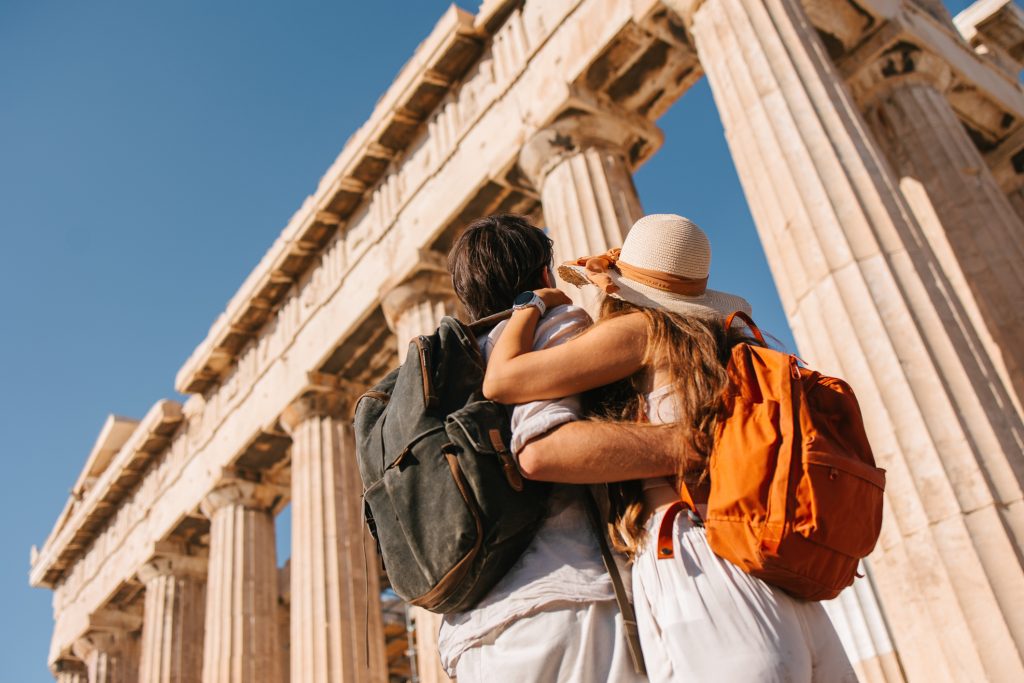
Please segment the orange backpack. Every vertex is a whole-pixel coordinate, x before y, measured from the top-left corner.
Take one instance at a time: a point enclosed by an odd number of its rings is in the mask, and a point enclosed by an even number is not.
[[[886,472],[876,467],[855,396],[847,383],[799,366],[796,356],[743,343],[734,346],[726,369],[731,382],[725,396],[725,409],[709,464],[710,490],[704,522],[710,549],[748,573],[807,601],[831,599],[853,582],[860,559],[872,552],[880,532]],[[675,516],[684,507],[697,514],[692,498],[683,483],[680,500],[666,511],[659,530],[658,558],[673,557],[672,528]],[[726,320],[727,330],[735,316],[743,320],[763,345],[765,339],[748,315],[737,311]]]

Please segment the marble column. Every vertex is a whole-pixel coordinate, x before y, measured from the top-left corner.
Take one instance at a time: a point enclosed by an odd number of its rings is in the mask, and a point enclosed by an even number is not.
[[[952,81],[952,70],[942,59],[904,42],[862,67],[850,82],[854,95],[891,165],[924,236],[965,311],[1019,407],[1024,398],[1024,270],[1024,223],[1007,198],[944,95]]]
[[[443,616],[418,607],[411,607],[410,611],[415,629],[414,634],[419,683],[446,683],[451,680],[447,675],[441,665],[438,650],[438,638]]]
[[[1012,606],[1024,604],[1024,572],[1020,561],[1024,528],[1022,493],[1024,428],[973,325],[965,322],[962,306],[850,95],[798,0],[665,0],[687,21],[724,125],[727,140],[802,356],[816,368],[847,378],[857,392],[879,465],[888,469],[887,508],[881,537],[871,565],[882,606],[908,679],[929,681],[1018,680],[1024,675],[1024,613]]]
[[[355,457],[355,443],[351,424],[352,398],[336,391],[313,392],[288,407],[280,422],[291,435],[292,519],[291,591],[291,680],[297,683],[383,683],[387,680],[378,568],[374,542],[365,527],[361,499],[362,486]]]
[[[278,634],[281,652],[281,683],[290,683],[291,649],[291,637],[290,626],[291,622],[290,575],[290,558],[278,571],[278,601],[277,618]]]
[[[277,630],[277,576],[274,522],[271,508],[283,493],[275,487],[241,479],[227,478],[208,494],[200,508],[211,521],[208,580],[207,584],[202,683],[278,683],[280,676],[280,651]]]
[[[205,607],[205,587],[207,571],[207,557],[200,555],[162,553],[155,556],[138,570],[138,577],[145,587],[145,601],[141,661],[139,676],[140,683],[193,683],[199,680],[202,672],[203,634]]]
[[[874,589],[869,570],[862,563],[861,572],[864,576],[855,580],[854,584],[842,592],[838,597],[823,604],[857,673],[860,683],[900,683],[905,680],[904,674]]]
[[[139,635],[137,631],[126,628],[104,628],[91,631],[74,643],[73,650],[76,656],[84,662],[87,679],[90,683],[134,683],[138,681],[139,661]]]
[[[433,254],[425,254],[421,269],[407,279],[390,287],[381,297],[385,317],[397,340],[399,359],[404,361],[409,347],[408,340],[422,334],[431,334],[436,329],[444,315],[453,315],[457,308],[457,300],[447,271],[440,268],[441,259]],[[414,633],[417,671],[419,683],[439,683],[450,680],[441,665],[438,650],[438,634],[442,617],[419,607],[409,607],[415,629]]]
[[[541,195],[544,218],[554,245],[555,263],[603,252],[612,247],[620,247],[628,229],[643,213],[632,178],[628,149],[634,133],[623,120],[607,114],[582,113],[564,117],[535,134],[522,149],[519,165]]]

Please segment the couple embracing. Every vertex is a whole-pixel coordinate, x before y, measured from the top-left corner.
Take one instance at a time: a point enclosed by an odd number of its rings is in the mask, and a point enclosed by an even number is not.
[[[459,237],[448,258],[456,293],[469,314],[478,319],[514,307],[511,317],[477,340],[486,362],[485,395],[512,407],[512,451],[524,477],[555,483],[547,516],[526,552],[483,600],[466,612],[446,614],[438,642],[443,665],[463,683],[519,681],[644,681],[633,669],[613,588],[585,509],[583,484],[609,484],[611,542],[630,564],[633,599],[647,674],[651,681],[856,681],[855,675],[821,604],[802,601],[746,573],[711,551],[698,514],[678,515],[671,526],[672,557],[659,560],[657,536],[662,515],[679,498],[678,479],[685,481],[699,513],[707,487],[707,469],[727,377],[724,368],[733,344],[753,342],[737,329],[725,329],[726,317],[735,310],[749,312],[749,304],[740,297],[706,288],[711,252],[707,236],[694,223],[675,215],[649,215],[635,222],[621,249],[559,266],[557,277],[604,295],[597,323],[556,288],[551,239],[520,216],[500,215],[477,220]]]

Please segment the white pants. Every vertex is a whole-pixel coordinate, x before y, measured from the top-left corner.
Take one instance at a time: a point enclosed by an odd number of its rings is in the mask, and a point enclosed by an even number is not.
[[[463,653],[456,666],[457,680],[461,683],[639,683],[647,679],[634,673],[622,628],[621,616],[614,600],[594,603],[572,604],[543,611],[521,619]]]
[[[637,557],[632,574],[635,605],[648,674],[652,682],[673,681],[728,683],[855,683],[857,679],[834,628],[821,603],[801,601],[749,575],[710,550],[703,528],[693,526],[685,513],[677,516],[673,529],[675,557],[662,560],[656,558],[656,537],[661,514],[655,515],[648,524],[648,537],[644,551]]]

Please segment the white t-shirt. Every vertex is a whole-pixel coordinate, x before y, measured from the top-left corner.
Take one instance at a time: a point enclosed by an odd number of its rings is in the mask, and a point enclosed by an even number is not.
[[[517,620],[559,604],[573,604],[614,600],[613,586],[603,564],[599,547],[580,496],[585,495],[583,488],[556,484],[552,490],[549,515],[525,552],[488,595],[472,610],[444,615],[438,642],[441,662],[450,675],[454,675],[456,665],[463,652],[479,643],[483,638],[507,627]],[[557,400],[536,401],[515,406],[512,412],[512,451],[517,456],[527,442],[562,424],[579,419],[581,415],[580,399],[577,395]],[[579,307],[564,305],[550,309],[538,325],[534,340],[534,351],[564,343],[590,326],[592,322],[588,314]],[[479,340],[485,363],[505,326],[504,321]]]

